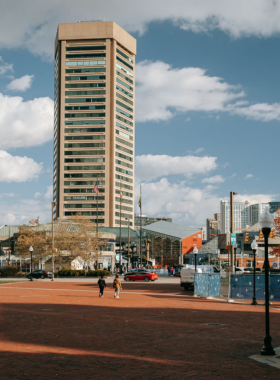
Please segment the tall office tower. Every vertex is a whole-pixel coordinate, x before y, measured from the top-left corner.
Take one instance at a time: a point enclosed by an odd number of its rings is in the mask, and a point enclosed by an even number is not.
[[[134,140],[135,69],[136,40],[114,22],[98,22],[59,23],[55,44],[55,84],[54,149],[54,200],[56,204],[54,214],[56,218],[70,217],[77,212],[96,223],[97,219],[100,226],[113,227],[122,225],[134,227]],[[98,217],[97,214],[97,194],[93,191],[96,183],[98,187]]]
[[[233,218],[234,228],[246,228],[247,225],[249,225],[249,207],[250,203],[247,201],[243,202],[234,202],[233,205]],[[221,201],[220,204],[220,223],[221,233],[229,233],[230,231],[230,202],[226,201]],[[239,231],[234,231],[237,232]]]

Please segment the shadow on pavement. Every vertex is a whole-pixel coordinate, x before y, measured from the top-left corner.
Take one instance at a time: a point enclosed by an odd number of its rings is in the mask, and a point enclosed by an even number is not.
[[[248,359],[248,356],[257,353],[261,349],[264,332],[264,313],[237,311],[213,310],[208,302],[206,310],[198,309],[196,303],[179,297],[176,301],[177,306],[165,306],[165,299],[162,295],[162,307],[152,307],[146,308],[139,303],[139,307],[128,307],[124,304],[125,300],[112,300],[112,306],[88,305],[75,304],[76,296],[72,304],[50,303],[2,303],[0,307],[1,315],[0,331],[1,335],[1,359],[0,366],[1,380],[14,379],[98,379],[195,379],[224,379],[230,376],[234,379],[279,379],[279,370]],[[274,347],[280,346],[279,314],[271,314],[271,331]],[[57,302],[62,300],[65,296],[58,295]],[[92,302],[103,302],[95,297]]]

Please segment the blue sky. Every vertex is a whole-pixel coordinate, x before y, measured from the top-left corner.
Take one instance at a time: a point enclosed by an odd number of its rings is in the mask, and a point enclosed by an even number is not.
[[[258,0],[253,11],[249,13],[251,0],[234,2],[240,12],[232,12],[230,0],[227,7],[221,2],[189,1],[189,9],[180,1],[174,1],[172,10],[168,2],[162,1],[162,9],[158,14],[152,5],[149,14],[125,7],[127,2],[122,0],[117,11],[109,10],[109,5],[116,6],[113,1],[107,0],[99,13],[108,20],[116,21],[137,39],[136,100],[136,183],[138,197],[139,184],[142,183],[143,212],[148,215],[160,215],[171,216],[177,223],[195,226],[204,226],[206,218],[219,211],[219,201],[228,197],[230,191],[237,191],[239,200],[248,200],[254,203],[280,199],[278,168],[278,153],[280,106],[279,100],[280,82],[279,70],[280,64],[278,17],[280,13],[278,0],[269,8],[266,1]],[[61,0],[56,17],[52,17],[55,4],[44,4],[45,9],[37,9],[23,21],[17,21],[12,6],[7,3],[6,16],[2,11],[0,17],[6,22],[5,27],[15,29],[8,41],[0,37],[0,127],[2,138],[0,145],[0,223],[23,223],[39,215],[43,222],[50,220],[50,210],[52,178],[52,127],[53,73],[52,46],[58,22],[72,22],[78,19],[74,1],[67,14],[63,13]],[[91,8],[99,3],[83,1]],[[30,135],[26,140],[21,137],[27,130]],[[26,8],[31,7],[31,1],[26,1]],[[130,17],[134,22],[126,22]],[[204,4],[203,12],[199,7]]]

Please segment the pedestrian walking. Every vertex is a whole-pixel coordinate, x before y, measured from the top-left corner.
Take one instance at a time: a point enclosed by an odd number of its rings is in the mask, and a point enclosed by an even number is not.
[[[173,275],[174,269],[172,266],[170,270],[171,275]]]
[[[119,298],[120,289],[122,289],[121,284],[121,282],[119,278],[119,275],[116,275],[116,276],[113,283],[113,287],[115,290],[114,298],[115,296],[115,298]]]
[[[102,275],[101,277],[98,281],[99,291],[100,289],[99,293],[99,297],[103,298],[103,293],[105,286],[106,288],[106,283],[104,278]]]

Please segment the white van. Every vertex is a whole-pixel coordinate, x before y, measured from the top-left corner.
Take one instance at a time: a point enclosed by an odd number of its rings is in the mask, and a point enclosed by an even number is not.
[[[181,275],[180,277],[181,281],[180,285],[186,290],[191,288],[192,290],[194,287],[194,282],[195,266],[193,265],[185,265],[181,270]],[[198,265],[196,271],[196,273],[216,273],[220,271],[217,268],[212,265]]]
[[[194,288],[194,281],[195,267],[192,265],[191,265],[186,268],[182,268],[181,270],[180,277],[181,282],[180,283],[181,287],[184,287],[185,290],[192,289]],[[198,268],[197,266],[196,273],[203,273],[201,268]]]

